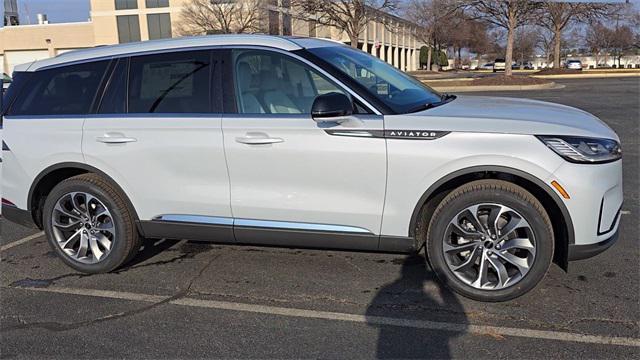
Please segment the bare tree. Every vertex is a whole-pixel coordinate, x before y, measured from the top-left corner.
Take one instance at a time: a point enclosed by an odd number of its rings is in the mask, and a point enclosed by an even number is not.
[[[181,25],[180,32],[184,35],[193,35],[219,33],[227,34],[234,33],[247,33],[261,31],[261,16],[264,9],[264,0],[191,0],[181,9]]]
[[[513,53],[520,65],[522,69],[524,62],[529,60],[534,54],[538,41],[538,34],[533,28],[520,28],[516,33]]]
[[[544,54],[544,58],[547,63],[550,62],[553,55],[553,46],[554,41],[552,32],[546,29],[541,29],[537,34],[537,40],[536,47]]]
[[[461,3],[456,0],[412,0],[405,9],[406,17],[411,21],[417,24],[419,28],[416,35],[422,42],[428,44],[427,57],[427,62],[428,70],[431,70],[432,49],[440,47],[438,46],[442,41],[442,37],[449,32],[444,30],[443,24],[449,24],[454,18],[454,14],[460,10]]]
[[[612,31],[600,22],[591,22],[586,31],[585,38],[585,42],[594,56],[596,61],[596,67],[600,65],[600,54],[604,53],[606,64],[609,49],[612,47],[612,37],[611,35]]]
[[[627,24],[622,26],[618,26],[610,32],[609,36],[611,37],[611,52],[615,58],[618,62],[618,67],[622,66],[621,65],[621,58],[634,47],[634,34],[631,28]]]
[[[505,53],[505,76],[512,76],[512,71],[511,66],[513,59],[513,52],[515,33],[516,29],[528,23],[532,22],[535,14],[535,9],[539,6],[538,2],[527,0],[472,0],[468,2],[468,6],[474,16],[484,20],[496,26],[507,30],[507,41]]]
[[[570,23],[577,22],[586,22],[593,21],[611,14],[612,8],[611,4],[600,3],[578,2],[560,2],[552,0],[545,0],[540,3],[540,7],[536,19],[537,24],[549,30],[553,33],[554,44],[553,53],[553,68],[559,68],[561,61],[561,45],[563,32]]]
[[[394,12],[397,8],[398,0],[292,0],[291,3],[295,17],[307,20],[313,20],[319,26],[329,26],[334,27],[345,33],[348,37],[352,47],[358,48],[358,38],[365,29],[368,22],[377,22],[387,24],[386,17],[388,12]]]

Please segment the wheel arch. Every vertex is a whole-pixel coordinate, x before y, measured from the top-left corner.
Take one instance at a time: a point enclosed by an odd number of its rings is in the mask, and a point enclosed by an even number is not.
[[[554,233],[555,248],[554,262],[566,271],[568,267],[568,246],[575,243],[575,237],[573,225],[569,212],[556,192],[538,178],[530,174],[517,169],[503,166],[488,166],[474,166],[458,170],[447,175],[437,181],[427,189],[417,202],[411,217],[409,229],[409,236],[415,239],[420,246],[424,243],[424,236],[428,224],[423,219],[429,219],[439,203],[449,192],[457,187],[474,180],[485,179],[500,179],[512,182],[522,187],[534,195],[544,206],[552,222]]]
[[[134,206],[128,196],[113,178],[102,171],[92,166],[83,163],[73,162],[65,162],[52,165],[46,168],[36,176],[29,190],[27,202],[29,211],[36,226],[42,229],[42,208],[46,197],[57,184],[66,179],[79,175],[89,173],[93,173],[102,177],[120,192],[124,197],[126,203],[132,211],[139,231],[141,231],[139,224],[139,218]]]

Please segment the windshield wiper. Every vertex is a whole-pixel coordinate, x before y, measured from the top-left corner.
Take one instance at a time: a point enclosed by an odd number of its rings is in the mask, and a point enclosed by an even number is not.
[[[441,97],[441,102],[447,102],[455,99],[456,97],[456,95],[451,94],[443,93]]]
[[[412,113],[416,112],[430,109],[439,105],[440,104],[442,103],[438,102],[436,103],[432,103],[420,104],[408,110],[407,113]]]
[[[455,99],[457,95],[447,94],[445,93],[441,95],[441,100],[438,102],[429,103],[425,104],[420,104],[408,110],[407,113],[412,113],[416,112],[430,109],[447,103]]]

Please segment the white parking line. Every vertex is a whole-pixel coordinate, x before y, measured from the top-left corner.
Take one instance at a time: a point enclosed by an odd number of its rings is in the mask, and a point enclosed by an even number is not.
[[[448,331],[481,335],[495,335],[583,343],[640,347],[640,339],[636,338],[589,335],[576,333],[515,328],[428,321],[397,318],[311,310],[219,301],[188,298],[180,298],[167,302],[175,305],[233,311],[292,317],[329,320],[403,327],[442,331]],[[163,296],[124,292],[90,289],[59,287],[48,287],[46,288],[20,288],[34,291],[106,298],[148,302],[158,302],[169,298]]]
[[[28,236],[19,240],[14,241],[9,243],[2,246],[0,246],[0,251],[4,251],[14,247],[25,243],[38,238],[44,235],[44,232],[39,232]]]

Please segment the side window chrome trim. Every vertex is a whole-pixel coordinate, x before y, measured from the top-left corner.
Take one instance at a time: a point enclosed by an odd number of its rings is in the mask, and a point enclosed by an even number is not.
[[[199,224],[224,225],[241,227],[268,228],[298,230],[335,232],[346,233],[373,234],[372,232],[364,228],[342,225],[338,225],[311,223],[280,221],[245,219],[199,215],[175,214],[166,214],[154,217],[153,221],[169,222],[192,223]]]

